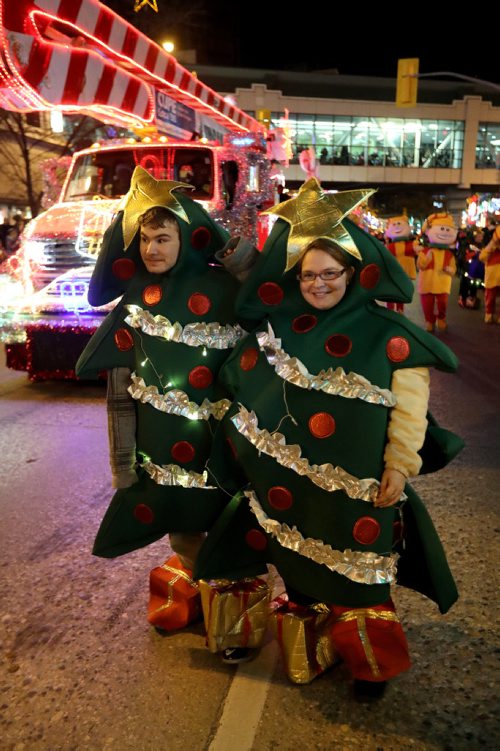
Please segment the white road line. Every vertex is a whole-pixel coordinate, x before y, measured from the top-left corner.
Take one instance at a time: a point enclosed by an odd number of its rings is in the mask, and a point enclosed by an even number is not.
[[[223,711],[215,737],[209,747],[209,751],[232,751],[236,748],[240,751],[251,751],[262,713],[279,652],[278,644],[273,640],[263,647],[256,659],[251,662],[241,664],[238,668],[225,701]]]

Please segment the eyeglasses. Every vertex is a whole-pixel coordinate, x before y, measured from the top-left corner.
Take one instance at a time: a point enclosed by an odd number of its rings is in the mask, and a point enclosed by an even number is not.
[[[311,271],[306,271],[301,273],[297,275],[297,280],[304,282],[314,282],[318,276],[322,281],[334,281],[338,279],[348,270],[344,268],[340,270],[328,270],[317,274]]]

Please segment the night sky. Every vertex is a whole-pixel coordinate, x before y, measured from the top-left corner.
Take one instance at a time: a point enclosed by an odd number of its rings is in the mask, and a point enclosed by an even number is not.
[[[307,3],[293,10],[284,2],[249,3],[219,0],[157,0],[158,15],[147,5],[138,13],[133,12],[134,0],[103,0],[107,5],[136,25],[145,33],[159,43],[170,37],[175,41],[177,49],[196,49],[199,64],[309,71],[335,69],[342,74],[396,77],[398,58],[419,57],[421,73],[451,71],[498,83],[500,79],[497,32],[484,9],[472,7],[446,9],[432,6],[395,4],[393,11],[388,3],[357,4],[353,2]]]

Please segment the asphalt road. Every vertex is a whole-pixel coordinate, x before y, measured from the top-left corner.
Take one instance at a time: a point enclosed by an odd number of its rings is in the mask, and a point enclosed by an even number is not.
[[[0,551],[1,580],[0,751],[227,751],[378,749],[497,749],[500,745],[495,702],[498,648],[495,577],[499,564],[494,549],[500,494],[500,326],[485,326],[481,311],[460,311],[454,301],[450,307],[450,329],[442,336],[462,361],[457,375],[433,373],[431,409],[442,424],[465,437],[467,448],[447,469],[415,481],[441,534],[462,596],[446,617],[421,596],[396,587],[395,599],[408,636],[414,668],[392,682],[384,698],[375,706],[354,703],[347,676],[341,666],[304,687],[288,684],[274,643],[270,641],[257,660],[235,670],[207,652],[201,625],[164,637],[148,626],[145,617],[148,572],[170,554],[164,541],[116,560],[93,559],[90,552],[94,534],[110,497],[103,385],[53,382],[30,384],[24,375],[0,369],[0,454],[2,461]],[[407,313],[421,324],[421,314],[415,302]]]

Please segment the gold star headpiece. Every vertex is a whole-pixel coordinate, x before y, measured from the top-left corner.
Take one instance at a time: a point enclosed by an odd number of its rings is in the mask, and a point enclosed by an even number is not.
[[[372,189],[363,189],[331,193],[324,193],[316,178],[311,178],[300,188],[298,196],[263,212],[275,215],[289,223],[291,228],[288,240],[286,271],[290,270],[300,259],[309,244],[319,238],[325,238],[333,241],[349,254],[360,260],[361,255],[350,235],[342,224],[342,220],[360,204],[376,191]]]
[[[177,217],[188,224],[190,220],[184,209],[173,193],[177,188],[187,188],[192,189],[192,185],[166,180],[156,180],[143,167],[137,166],[133,172],[129,191],[124,197],[119,207],[124,211],[122,223],[124,243],[124,250],[128,249],[139,227],[138,219],[144,212],[153,207],[163,207],[169,210]]]

